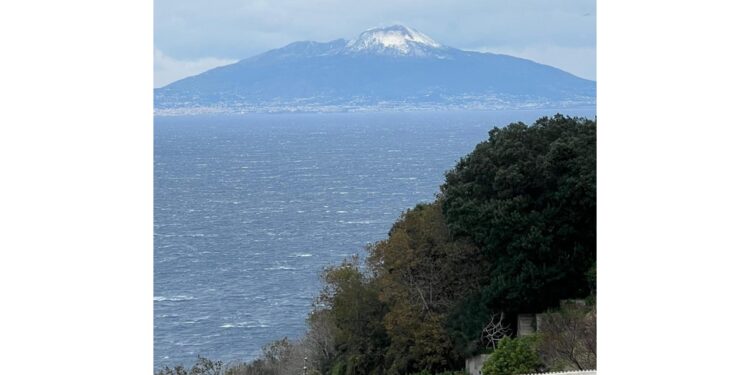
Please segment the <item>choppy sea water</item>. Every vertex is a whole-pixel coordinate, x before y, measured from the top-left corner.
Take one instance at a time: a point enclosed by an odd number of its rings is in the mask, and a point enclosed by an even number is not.
[[[154,367],[192,364],[198,355],[228,362],[255,359],[264,344],[283,337],[297,338],[304,332],[306,315],[321,286],[318,275],[324,266],[336,264],[351,254],[362,254],[365,245],[382,239],[403,210],[434,199],[445,172],[486,137],[489,129],[515,121],[530,122],[557,111],[527,111],[439,113],[303,114],[193,117],[155,117],[154,201]],[[562,113],[593,118],[595,110],[569,110]]]

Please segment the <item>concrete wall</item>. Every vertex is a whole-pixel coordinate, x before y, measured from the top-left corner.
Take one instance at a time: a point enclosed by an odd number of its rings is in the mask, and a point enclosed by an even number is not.
[[[482,375],[481,370],[484,363],[489,356],[489,354],[482,354],[466,359],[465,362],[465,369],[469,375]]]
[[[535,314],[519,314],[517,324],[517,336],[521,337],[533,334],[536,332],[536,318]]]

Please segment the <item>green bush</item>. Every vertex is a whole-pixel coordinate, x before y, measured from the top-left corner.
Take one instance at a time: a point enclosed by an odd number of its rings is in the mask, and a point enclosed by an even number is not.
[[[497,347],[483,365],[482,370],[482,375],[512,375],[533,373],[541,370],[542,364],[536,349],[536,339],[532,336],[528,336],[514,339],[505,336],[499,343]]]

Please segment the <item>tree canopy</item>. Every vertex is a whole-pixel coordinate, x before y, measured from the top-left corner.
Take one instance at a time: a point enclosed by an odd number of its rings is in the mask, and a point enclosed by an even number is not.
[[[539,311],[555,305],[563,298],[584,297],[590,292],[586,275],[596,258],[596,121],[557,115],[538,119],[532,126],[516,123],[490,131],[489,139],[479,144],[473,152],[459,161],[455,168],[446,174],[446,181],[441,188],[445,220],[452,233],[472,239],[491,261],[490,282],[482,288],[481,301],[491,308],[509,311]]]
[[[387,239],[370,247],[369,265],[376,275],[380,300],[388,306],[388,311],[384,317],[384,323],[391,341],[386,358],[386,366],[389,373],[400,374],[425,370],[439,372],[459,367],[464,359],[456,349],[446,327],[447,316],[463,300],[477,291],[484,280],[488,266],[476,246],[466,239],[454,240],[447,229],[439,202],[423,204],[405,212],[392,228]]]

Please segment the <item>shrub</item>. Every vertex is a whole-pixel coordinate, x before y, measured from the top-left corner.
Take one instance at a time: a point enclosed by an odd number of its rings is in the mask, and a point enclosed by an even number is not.
[[[542,363],[536,351],[536,339],[532,336],[527,336],[513,339],[506,337],[500,340],[497,347],[483,365],[482,370],[482,375],[512,375],[533,373],[542,369]]]
[[[223,364],[221,361],[213,361],[203,357],[199,356],[197,361],[190,370],[180,365],[176,366],[173,368],[165,367],[159,371],[156,375],[219,375],[223,374],[222,370]]]

